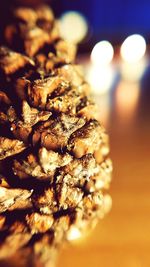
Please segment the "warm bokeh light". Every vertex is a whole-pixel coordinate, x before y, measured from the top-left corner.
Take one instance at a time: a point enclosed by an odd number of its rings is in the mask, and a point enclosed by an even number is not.
[[[76,240],[82,237],[80,236],[82,235],[81,232],[77,227],[73,226],[72,226],[69,231],[67,235],[67,239],[70,241]]]
[[[105,214],[109,213],[112,207],[112,199],[110,195],[108,194],[107,193],[104,197],[104,205],[105,209],[104,212]]]
[[[113,82],[114,77],[114,73],[112,67],[110,66],[104,67],[96,65],[91,65],[87,74],[87,79],[91,86],[93,93],[98,94],[103,94],[107,92],[110,89]]]
[[[133,64],[124,61],[120,63],[120,65],[121,75],[123,79],[128,81],[135,82],[140,80],[143,75],[144,72],[148,63],[147,59],[148,58],[144,57],[138,62],[132,63]]]
[[[88,24],[85,18],[81,13],[74,11],[68,11],[63,14],[60,19],[60,29],[61,35],[63,38],[76,44],[79,43],[85,38],[88,31]]]
[[[135,34],[126,38],[121,47],[121,55],[124,60],[129,63],[135,63],[139,61],[144,55],[146,51],[146,42],[144,38],[141,35]]]
[[[114,50],[110,42],[104,40],[97,43],[94,47],[91,53],[91,64],[89,68],[89,70],[87,74],[87,79],[91,86],[94,93],[97,94],[103,94],[107,92],[110,88],[112,84],[114,77],[114,72],[110,63],[111,63],[112,60],[114,55]]]
[[[101,41],[97,43],[94,47],[92,51],[91,56],[92,63],[100,66],[107,65],[112,61],[114,54],[114,50],[110,42],[103,40],[105,41]]]
[[[99,118],[102,124],[105,128],[107,128],[109,124],[110,113],[111,107],[111,98],[109,93],[105,93],[107,94],[98,95],[100,96],[96,95],[95,95],[94,99],[99,108]]]
[[[123,123],[130,122],[130,121],[133,117],[134,113],[135,114],[138,103],[139,98],[140,94],[140,90],[139,83],[133,83],[131,84],[130,82],[120,81],[116,89],[115,99],[115,103],[117,111],[117,114]]]

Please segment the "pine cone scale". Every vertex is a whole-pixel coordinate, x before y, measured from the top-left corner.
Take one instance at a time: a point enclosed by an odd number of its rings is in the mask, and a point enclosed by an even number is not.
[[[94,225],[101,218],[107,213],[111,205],[111,198],[104,193],[109,187],[111,181],[112,165],[108,155],[109,151],[108,137],[98,119],[98,114],[90,93],[90,88],[85,80],[81,67],[75,64],[76,46],[62,39],[59,34],[57,23],[50,8],[44,5],[34,9],[26,7],[16,8],[13,12],[11,24],[6,26],[5,33],[5,39],[9,48],[2,46],[0,50],[0,106],[0,258],[7,258],[9,248],[13,247],[9,256],[20,255],[27,253],[28,260],[34,266],[53,266],[58,249],[65,240],[71,240],[75,232],[79,236]]]

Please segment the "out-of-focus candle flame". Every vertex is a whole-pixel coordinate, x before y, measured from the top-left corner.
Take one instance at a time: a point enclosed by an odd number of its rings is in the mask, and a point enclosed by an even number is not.
[[[93,49],[91,54],[91,58],[92,62],[94,65],[105,66],[109,64],[112,60],[114,55],[114,50],[110,42],[103,40],[105,41],[101,41],[96,44]]]
[[[135,34],[126,38],[121,47],[121,55],[125,62],[131,63],[135,63],[141,60],[144,55],[146,51],[146,42],[144,38],[140,35],[139,34]]]
[[[60,32],[62,37],[67,40],[76,44],[79,43],[85,38],[88,31],[88,24],[85,18],[81,13],[74,11],[68,11],[63,14],[60,19]]]
[[[102,94],[108,91],[110,88],[111,87],[114,76],[113,69],[112,71],[112,67],[110,64],[113,58],[114,54],[114,50],[110,42],[109,42],[105,40],[97,43],[94,47],[91,53],[91,64],[87,75],[87,79],[91,86],[94,93],[97,94]]]
[[[134,82],[136,82],[140,80],[143,74],[148,63],[146,56],[145,58],[144,56],[141,60],[135,63],[122,62],[120,65],[122,78],[127,81]]]
[[[123,123],[128,122],[132,119],[135,113],[137,106],[140,94],[140,92],[139,83],[131,83],[123,81],[122,82],[121,80],[116,89],[116,103],[117,113],[119,117],[123,122]]]
[[[107,92],[110,88],[112,84],[113,78],[114,77],[113,72],[111,66],[108,66],[105,68],[100,67],[96,66],[93,65],[89,70],[87,77],[87,79],[91,86],[92,90],[95,94],[103,94]]]
[[[94,97],[96,103],[99,108],[99,118],[102,124],[106,128],[108,127],[109,123],[110,116],[111,104],[111,98],[109,93],[105,93],[107,94],[98,95],[100,96],[96,95],[95,97],[95,99]]]
[[[69,231],[67,235],[67,239],[70,241],[76,240],[80,238],[81,238],[82,235],[81,232],[77,227],[73,226],[72,226]]]

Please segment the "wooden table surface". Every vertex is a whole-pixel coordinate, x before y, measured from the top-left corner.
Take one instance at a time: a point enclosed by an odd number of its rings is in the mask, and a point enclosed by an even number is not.
[[[111,155],[114,167],[113,180],[111,186],[110,191],[113,201],[112,211],[98,224],[96,228],[88,238],[76,242],[64,248],[60,255],[57,267],[139,267],[150,267],[150,106],[150,79],[148,74],[141,84],[134,82],[120,81],[115,87],[114,91],[97,98],[100,104],[100,116],[110,135]]]

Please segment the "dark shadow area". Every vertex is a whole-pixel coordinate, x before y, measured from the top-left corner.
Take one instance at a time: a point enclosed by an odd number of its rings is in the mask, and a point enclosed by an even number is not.
[[[140,85],[141,94],[140,96],[138,110],[137,115],[139,116],[140,120],[144,120],[150,119],[150,64],[146,69],[144,74],[141,80]]]

